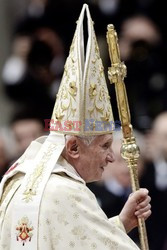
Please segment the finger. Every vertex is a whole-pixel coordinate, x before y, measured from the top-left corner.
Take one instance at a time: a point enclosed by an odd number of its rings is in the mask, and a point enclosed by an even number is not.
[[[141,215],[137,216],[139,218],[143,218],[145,220],[150,216],[152,212],[150,211],[152,210],[150,210],[146,212]]]
[[[144,195],[149,193],[149,190],[145,188],[140,188],[140,189],[135,191],[130,194],[130,196],[133,196],[134,194],[143,193]]]
[[[150,210],[151,209],[151,205],[149,204],[143,208],[136,211],[135,214],[137,216],[141,215]]]
[[[140,201],[144,201],[143,200],[148,194],[148,190],[144,188],[142,188],[138,190],[131,194],[129,197],[130,200],[138,204]]]
[[[146,199],[139,203],[137,207],[135,208],[138,210],[145,207],[150,203],[151,199],[151,197],[149,196],[147,196]]]

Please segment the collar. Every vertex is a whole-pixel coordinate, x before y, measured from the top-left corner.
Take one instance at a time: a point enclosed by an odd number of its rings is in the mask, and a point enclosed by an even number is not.
[[[53,173],[64,173],[75,180],[80,182],[86,185],[85,181],[84,181],[72,165],[68,162],[67,161],[66,159],[61,156],[60,156],[52,172]]]

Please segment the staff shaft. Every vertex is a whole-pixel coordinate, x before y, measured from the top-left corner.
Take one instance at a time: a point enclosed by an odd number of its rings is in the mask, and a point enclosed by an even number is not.
[[[126,66],[121,62],[120,57],[117,34],[115,30],[113,25],[108,25],[107,38],[108,45],[110,58],[112,66],[109,68],[108,73],[110,82],[115,84],[116,95],[117,99],[117,103],[122,129],[123,137],[123,141],[121,149],[121,155],[127,163],[130,173],[132,191],[136,191],[140,188],[139,185],[137,166],[138,159],[140,154],[139,148],[136,143],[135,137],[133,135],[133,127],[132,129],[130,114],[128,100],[125,86],[124,82],[124,78],[126,75]],[[144,219],[138,218],[138,226],[139,234],[141,249],[144,250],[149,250],[146,228]]]

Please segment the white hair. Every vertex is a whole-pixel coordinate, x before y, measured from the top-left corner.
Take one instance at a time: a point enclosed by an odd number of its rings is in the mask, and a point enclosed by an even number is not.
[[[95,139],[98,135],[94,136],[77,136],[76,134],[76,138],[77,137],[83,141],[85,145],[89,146]],[[71,135],[65,135],[65,138],[68,140],[74,136]]]

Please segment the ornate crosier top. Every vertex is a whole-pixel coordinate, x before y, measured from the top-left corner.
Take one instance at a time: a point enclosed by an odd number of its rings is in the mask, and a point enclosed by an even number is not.
[[[61,123],[61,128],[59,132],[69,134],[91,135],[111,133],[113,129],[113,118],[110,100],[104,74],[104,69],[100,55],[92,20],[87,5],[84,5],[83,9],[79,18],[73,40],[70,49],[69,55],[65,63],[64,72],[59,90],[57,96],[57,98],[53,112],[52,119],[56,127],[57,122]],[[88,37],[85,58],[84,57],[84,46],[83,23],[85,12],[86,12],[88,23]],[[73,122],[77,122],[81,125],[79,130],[75,131],[75,126],[71,125],[71,129],[63,130],[63,125],[69,121]],[[101,122],[101,128],[97,130],[96,122]],[[56,129],[58,129],[57,125]]]

